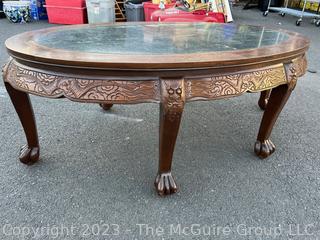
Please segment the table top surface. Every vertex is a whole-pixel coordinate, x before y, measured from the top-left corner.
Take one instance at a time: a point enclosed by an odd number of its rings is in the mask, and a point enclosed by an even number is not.
[[[273,60],[277,58],[288,58],[306,51],[310,42],[299,34],[282,30],[277,30],[259,26],[205,23],[123,23],[119,24],[95,25],[80,25],[56,27],[20,34],[6,40],[6,46],[10,54],[23,60],[60,65],[106,68],[182,68],[217,67],[226,65],[247,64],[254,62]]]
[[[203,24],[186,25],[166,24],[164,25],[127,25],[97,26],[93,28],[86,28],[64,29],[39,36],[36,40],[37,44],[54,49],[61,49],[69,51],[78,51],[91,53],[112,54],[129,54],[136,55],[144,54],[148,55],[161,54],[161,55],[174,54],[205,53],[209,52],[238,50],[263,47],[277,44],[289,39],[288,34],[281,32],[254,26],[237,26],[233,25]]]

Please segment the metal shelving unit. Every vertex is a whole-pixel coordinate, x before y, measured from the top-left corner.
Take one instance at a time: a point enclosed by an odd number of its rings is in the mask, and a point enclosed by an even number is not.
[[[303,0],[304,2],[304,4],[302,10],[299,10],[291,8],[288,7],[289,0],[285,0],[285,6],[283,7],[270,7],[271,1],[272,0],[269,0],[268,4],[268,8],[263,14],[263,16],[267,16],[270,10],[277,12],[279,12],[280,15],[284,17],[286,14],[298,17],[298,21],[297,19],[296,24],[299,27],[304,17],[307,18],[312,18],[315,25],[319,27],[320,25],[320,20],[319,7],[318,10],[316,13],[306,12],[305,9],[307,1],[308,0]],[[312,0],[308,2],[320,2],[320,0]]]

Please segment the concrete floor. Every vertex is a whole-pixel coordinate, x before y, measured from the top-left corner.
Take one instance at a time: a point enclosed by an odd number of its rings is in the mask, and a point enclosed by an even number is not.
[[[115,106],[110,113],[103,113],[96,104],[80,104],[65,100],[53,100],[37,97],[31,97],[36,115],[41,147],[41,161],[33,166],[23,166],[17,159],[19,147],[25,143],[25,138],[16,114],[0,80],[0,130],[1,134],[0,177],[0,239],[90,239],[256,239],[299,239],[313,240],[320,239],[320,163],[319,159],[320,131],[320,71],[320,29],[306,21],[299,27],[295,27],[295,18],[288,16],[284,18],[272,13],[265,19],[258,10],[242,11],[240,7],[235,7],[234,12],[235,23],[264,24],[300,32],[311,38],[311,48],[308,55],[310,69],[319,70],[316,74],[308,73],[299,81],[295,91],[281,115],[272,135],[273,142],[278,146],[276,151],[268,160],[259,160],[252,152],[262,113],[257,106],[258,94],[249,94],[224,101],[202,102],[191,103],[186,106],[174,156],[173,172],[180,187],[179,193],[165,198],[158,197],[154,190],[153,181],[157,170],[158,156],[158,108],[157,104],[123,105]],[[4,40],[10,36],[21,32],[51,26],[44,22],[21,25],[9,24],[6,19],[0,19],[0,65],[4,64],[8,58],[3,45]],[[211,226],[211,236],[198,235],[198,228],[207,230]],[[180,227],[181,232],[171,232],[171,227]],[[186,228],[183,233],[182,228],[192,226],[195,231],[191,232]],[[146,233],[146,223],[150,228]]]

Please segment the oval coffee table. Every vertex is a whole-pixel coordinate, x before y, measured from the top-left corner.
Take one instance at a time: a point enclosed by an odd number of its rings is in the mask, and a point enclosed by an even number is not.
[[[160,114],[159,169],[155,181],[156,189],[160,195],[172,194],[178,190],[171,172],[171,167],[174,148],[185,103],[200,100],[212,100],[237,96],[247,92],[261,92],[258,105],[265,110],[254,149],[257,156],[265,158],[274,152],[275,148],[269,137],[278,116],[295,86],[297,79],[305,73],[307,65],[305,54],[309,45],[309,41],[297,33],[254,26],[205,23],[179,23],[175,24],[141,23],[123,23],[112,25],[85,25],[57,27],[25,33],[9,38],[5,43],[11,58],[2,71],[6,88],[26,133],[27,143],[21,150],[20,159],[22,163],[31,164],[39,160],[39,144],[33,111],[28,95],[28,93],[51,98],[65,97],[73,101],[93,103],[98,103],[106,110],[114,104],[160,103]]]

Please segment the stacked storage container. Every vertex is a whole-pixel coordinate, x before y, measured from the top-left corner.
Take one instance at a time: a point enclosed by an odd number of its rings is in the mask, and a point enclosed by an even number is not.
[[[141,3],[135,4],[131,2],[125,2],[124,4],[126,17],[127,21],[144,21],[145,19],[144,15],[144,11],[143,4]]]
[[[208,12],[205,10],[197,10],[192,12],[188,12],[173,8],[169,9],[163,10],[158,10],[154,12],[153,13],[151,17],[152,21],[163,22],[214,22],[225,23],[225,16],[223,13],[213,12]]]
[[[113,0],[86,0],[87,10],[89,23],[94,23],[92,24],[99,23],[111,23],[115,22],[115,1]]]
[[[86,4],[85,0],[46,0],[46,7],[48,15],[49,21],[49,23],[64,24],[80,24],[87,23],[87,17]]]
[[[160,3],[145,2],[143,3],[144,11],[145,21],[152,21],[151,17],[152,13],[160,9],[159,4]],[[164,4],[165,9],[171,8],[175,6],[175,3]]]

